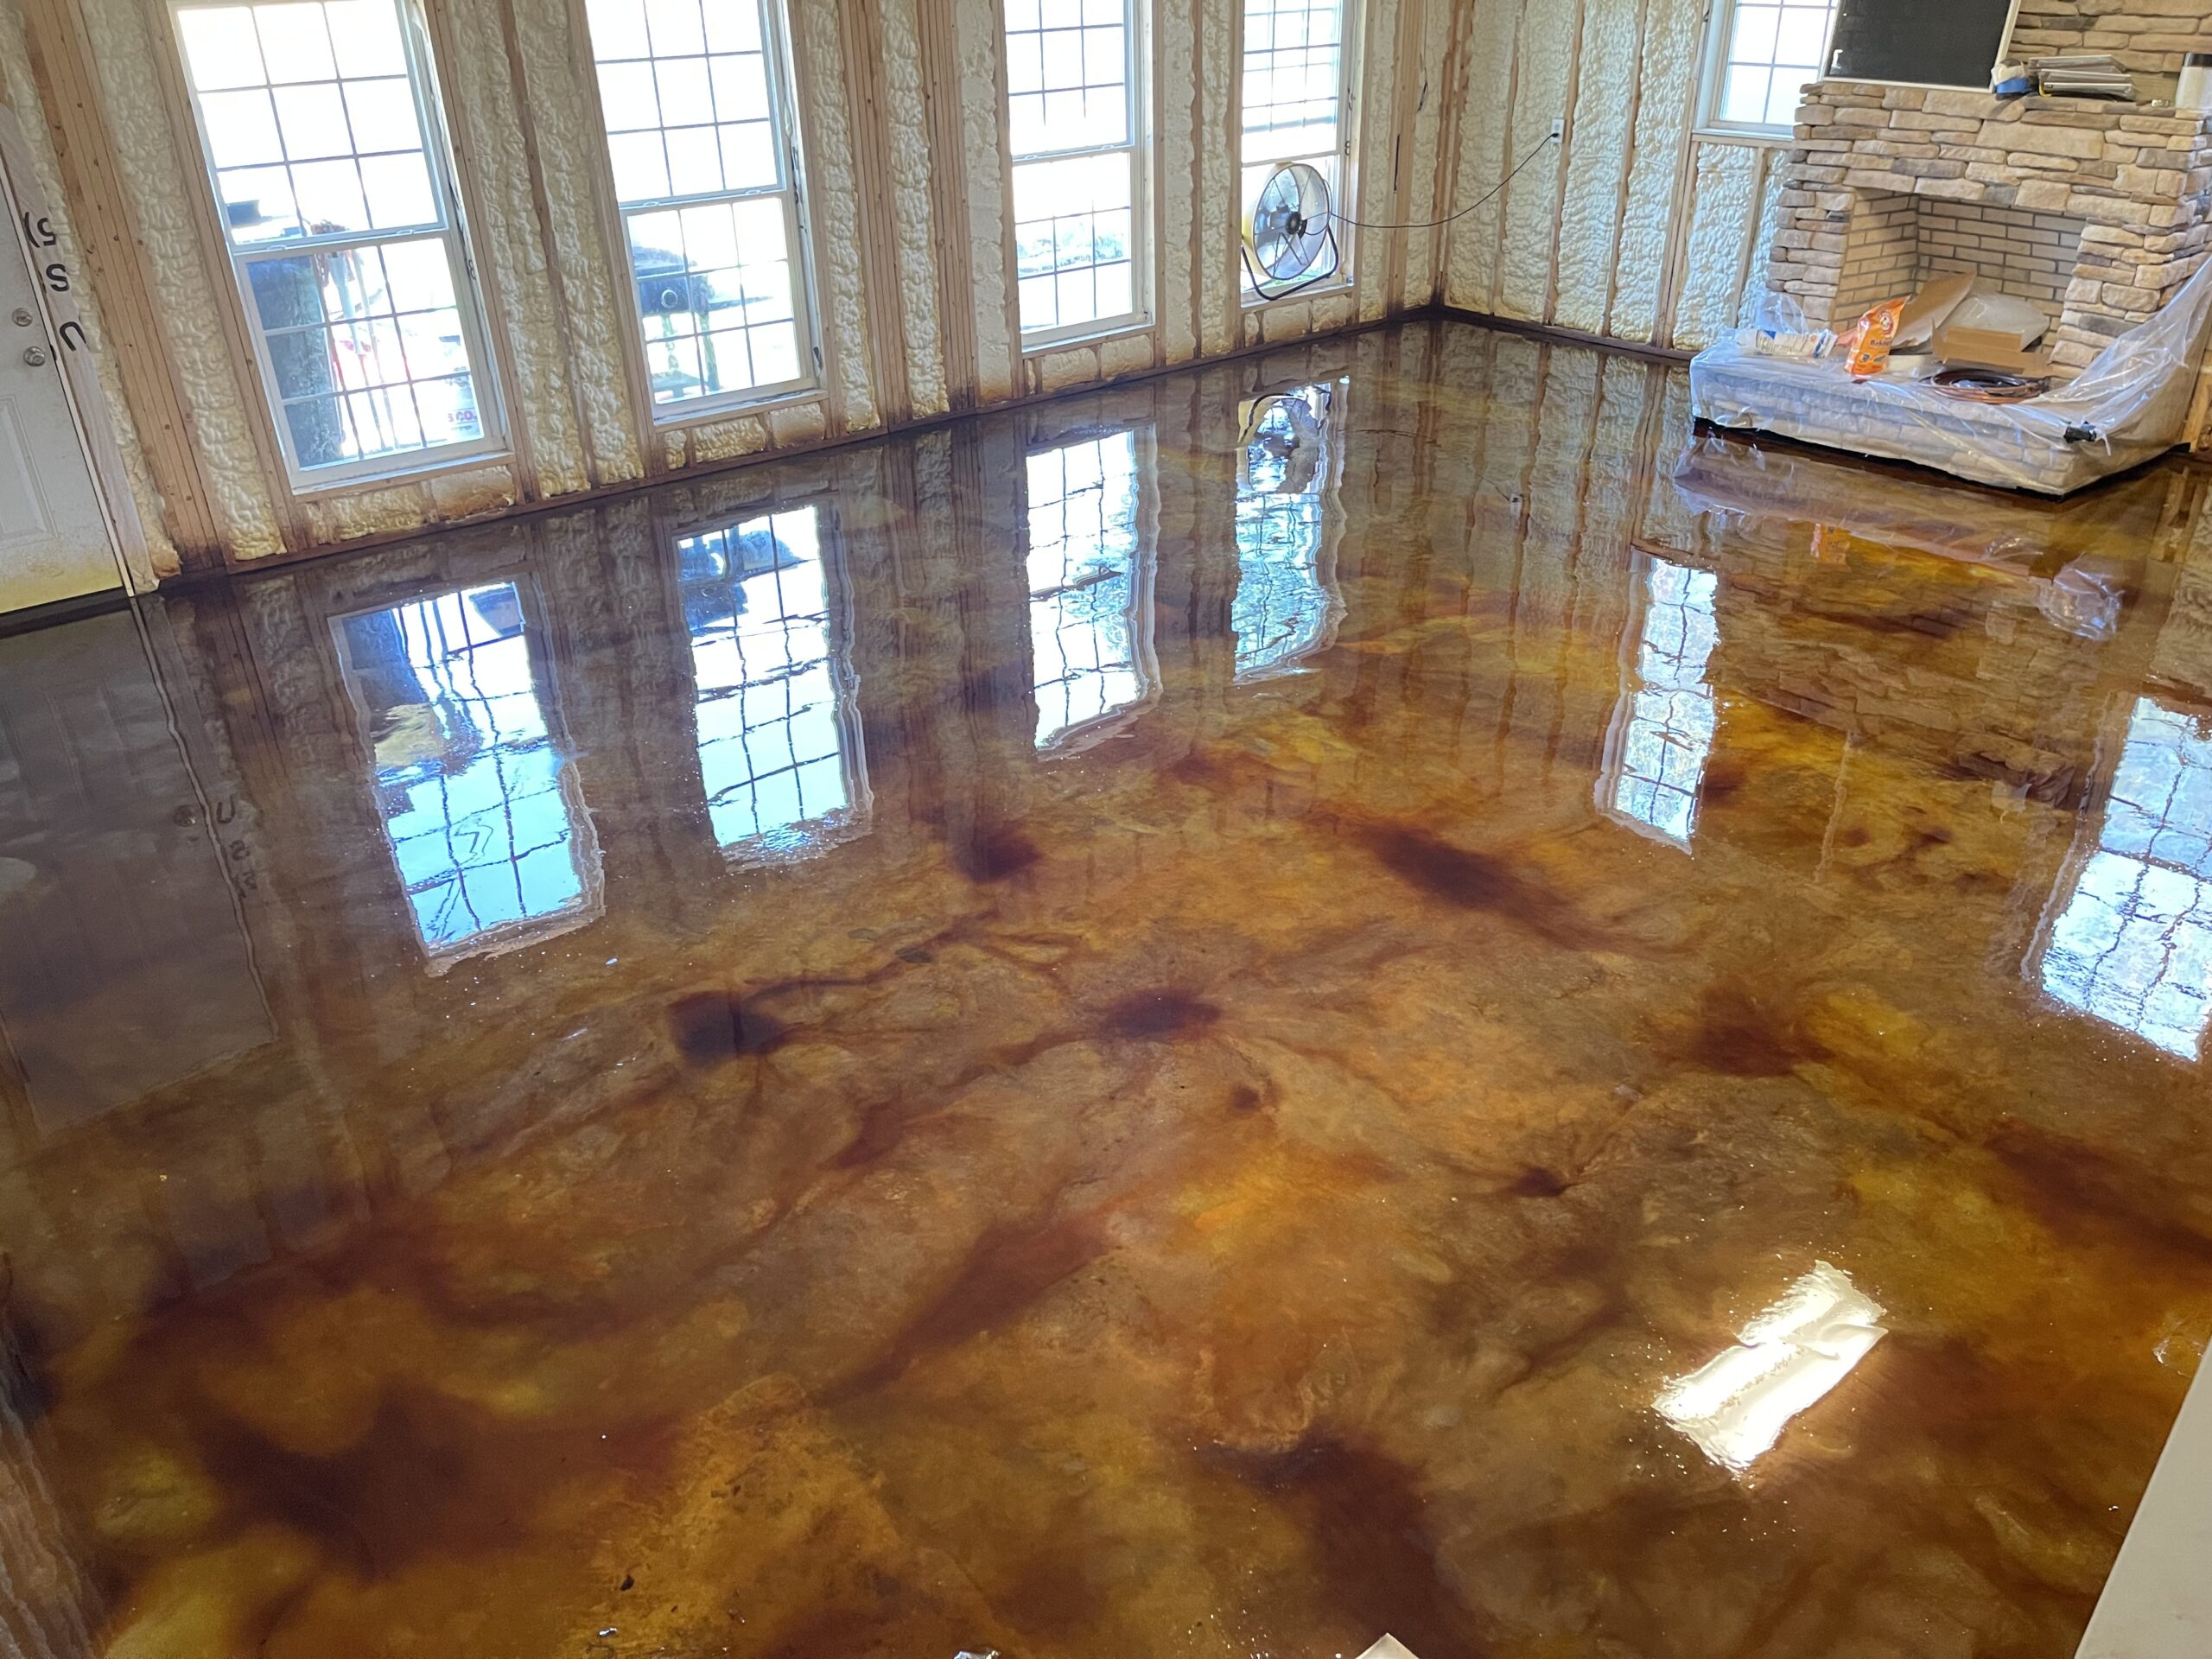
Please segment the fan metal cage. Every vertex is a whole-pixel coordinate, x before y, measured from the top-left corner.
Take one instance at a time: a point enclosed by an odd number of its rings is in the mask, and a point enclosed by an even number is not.
[[[1243,254],[1255,289],[1266,298],[1277,298],[1311,286],[1336,274],[1340,259],[1328,181],[1317,168],[1301,162],[1275,168],[1255,199],[1245,225]]]

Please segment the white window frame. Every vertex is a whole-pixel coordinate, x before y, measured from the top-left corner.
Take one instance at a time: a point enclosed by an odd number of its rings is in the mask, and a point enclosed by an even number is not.
[[[1139,331],[1152,325],[1152,135],[1148,18],[1146,0],[1123,0],[1128,139],[1122,144],[1014,153],[1007,142],[1006,223],[1008,226],[1008,269],[1020,349],[1026,354],[1074,342]],[[1014,173],[1028,163],[1127,154],[1130,170],[1130,256],[1132,309],[1118,315],[1036,329],[1020,327],[1018,244]],[[1007,131],[1011,92],[1001,99],[1001,131]],[[1000,50],[1004,56],[1007,32],[1001,6]]]
[[[1795,120],[1781,123],[1726,121],[1719,114],[1738,6],[1745,0],[1711,0],[1703,60],[1698,111],[1698,131],[1735,139],[1785,139],[1794,136]],[[1829,24],[1813,79],[1823,79],[1834,48],[1834,29],[1843,0],[1829,0]],[[1930,4],[1942,4],[1944,0],[1928,0]]]
[[[1244,169],[1248,166],[1280,166],[1332,154],[1338,162],[1332,206],[1340,212],[1357,212],[1345,205],[1355,200],[1357,128],[1359,103],[1357,70],[1364,34],[1364,0],[1339,0],[1339,77],[1337,145],[1332,152],[1308,151],[1278,154],[1264,163],[1244,162],[1243,122],[1248,53],[1244,37],[1244,0],[1237,0],[1239,48],[1236,70],[1238,95],[1237,172],[1241,244],[1243,215],[1250,204],[1243,198]],[[1243,305],[1249,310],[1293,299],[1331,293],[1353,286],[1353,227],[1340,218],[1333,228],[1338,261],[1335,273],[1316,283],[1296,285],[1289,291],[1269,297],[1253,288],[1240,251],[1236,279]]]
[[[434,199],[443,209],[435,220],[415,226],[240,244],[232,239],[199,92],[194,86],[178,16],[185,11],[227,9],[255,0],[169,0],[169,28],[199,145],[209,211],[229,260],[236,294],[260,379],[264,411],[296,496],[414,476],[509,454],[505,413],[481,289],[478,282],[430,42],[415,0],[394,0]],[[310,467],[301,467],[249,272],[251,265],[308,254],[341,253],[437,235],[445,249],[482,435],[477,439]]]
[[[678,426],[817,392],[823,383],[823,355],[813,253],[795,87],[796,72],[785,0],[708,0],[709,3],[747,3],[758,5],[779,178],[773,184],[624,202],[615,184],[607,126],[598,86],[596,48],[593,46],[587,8],[576,0],[575,23],[588,53],[591,111],[601,129],[597,156],[613,207],[615,273],[623,284],[631,340],[646,395],[648,419],[655,429]],[[630,219],[640,214],[772,197],[781,200],[791,271],[791,302],[799,373],[784,381],[664,403],[651,398],[651,341],[640,311],[628,229]]]

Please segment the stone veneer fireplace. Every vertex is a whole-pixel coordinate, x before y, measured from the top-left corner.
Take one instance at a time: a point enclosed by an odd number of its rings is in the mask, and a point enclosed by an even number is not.
[[[2037,302],[2054,316],[2053,360],[2079,368],[2118,335],[2151,317],[2212,250],[2212,117],[2100,100],[2032,98],[2005,99],[1969,91],[1826,81],[1807,88],[1787,165],[1780,219],[1767,270],[1770,288],[1795,296],[1816,326],[1835,326],[1942,271],[1974,269],[1989,286]]]

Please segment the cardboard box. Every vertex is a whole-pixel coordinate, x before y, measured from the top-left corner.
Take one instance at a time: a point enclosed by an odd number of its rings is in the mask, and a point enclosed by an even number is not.
[[[1982,368],[2030,376],[2050,375],[2061,378],[2071,378],[2069,372],[2054,368],[2044,353],[2021,349],[2017,334],[2004,330],[1989,330],[1947,327],[1937,333],[1935,341],[1936,355],[1946,368]]]
[[[1975,278],[1967,273],[1940,277],[1926,285],[1908,302],[1899,319],[1896,340],[1900,349],[1926,341],[1942,326],[1950,314],[1967,298],[1973,288]]]

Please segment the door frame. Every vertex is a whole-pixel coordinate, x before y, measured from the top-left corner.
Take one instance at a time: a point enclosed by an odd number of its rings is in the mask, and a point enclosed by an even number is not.
[[[64,234],[52,224],[50,209],[17,116],[9,106],[0,104],[0,203],[9,213],[9,238],[20,249],[42,320],[46,345],[59,359],[64,396],[124,590],[133,594],[151,592],[156,584],[147,539],[111,421],[110,406],[93,359],[90,339],[71,292],[85,276],[71,259]]]

